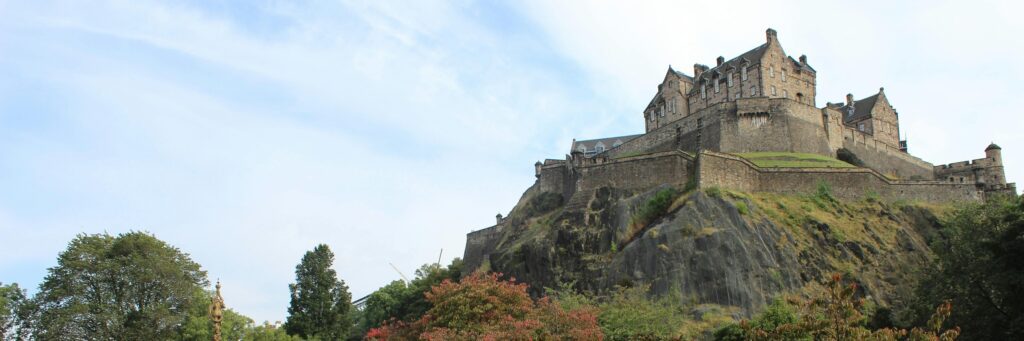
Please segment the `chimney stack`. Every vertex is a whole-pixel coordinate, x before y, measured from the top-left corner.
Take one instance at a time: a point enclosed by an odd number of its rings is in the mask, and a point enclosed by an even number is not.
[[[723,62],[725,61],[723,56],[718,56],[716,62],[717,60],[717,65],[715,66],[720,66],[725,63]]]
[[[853,95],[848,93],[846,96],[846,102],[848,106],[852,106],[854,101],[852,100],[854,99]]]
[[[496,215],[496,220],[499,225],[502,223],[503,217],[500,213]]]
[[[805,55],[801,55],[799,58],[800,63],[803,65],[807,65],[807,56]]]
[[[699,64],[694,64],[694,78],[699,78],[700,76],[706,68],[706,66]]]
[[[777,40],[777,33],[774,29],[768,28],[766,31],[766,36],[767,40],[769,43],[773,41],[773,40]]]

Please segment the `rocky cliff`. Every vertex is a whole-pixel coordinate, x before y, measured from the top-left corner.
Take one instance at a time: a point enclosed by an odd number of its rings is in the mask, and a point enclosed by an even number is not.
[[[740,193],[713,188],[705,190],[679,189],[663,186],[636,193],[610,188],[577,193],[564,204],[560,196],[530,188],[502,224],[469,239],[465,257],[468,272],[475,269],[505,273],[529,284],[537,295],[545,288],[572,284],[575,289],[600,292],[622,285],[647,285],[655,296],[673,292],[695,303],[709,303],[738,307],[747,315],[754,314],[780,293],[798,292],[838,271],[860,283],[864,295],[881,306],[891,305],[909,289],[908,277],[932,257],[927,242],[940,225],[937,216],[949,208],[909,203],[884,203],[871,198],[855,202],[837,201],[824,185],[816,195],[798,196]]]

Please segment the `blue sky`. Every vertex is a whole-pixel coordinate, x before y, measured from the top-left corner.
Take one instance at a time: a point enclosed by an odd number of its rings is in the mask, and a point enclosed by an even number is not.
[[[884,85],[914,154],[936,164],[983,157],[982,149],[992,140],[1002,145],[1010,182],[1024,176],[1024,119],[1014,103],[1022,92],[1024,25],[1012,16],[1022,9],[1014,2],[884,2],[799,4],[784,2],[526,2],[240,1],[0,1],[0,280],[34,288],[75,234],[146,230],[191,254],[216,279],[222,279],[228,305],[258,320],[284,320],[295,263],[318,242],[330,245],[337,255],[335,267],[357,298],[398,277],[387,263],[393,263],[409,276],[420,264],[434,261],[443,247],[445,263],[462,253],[465,233],[491,224],[495,213],[506,213],[533,180],[532,162],[564,155],[571,139],[642,133],[642,111],[670,63],[688,74],[694,62],[710,64],[720,55],[730,58],[762,43],[766,27],[775,27],[788,54],[806,54],[818,72],[818,104],[842,100],[849,91],[861,99]]]

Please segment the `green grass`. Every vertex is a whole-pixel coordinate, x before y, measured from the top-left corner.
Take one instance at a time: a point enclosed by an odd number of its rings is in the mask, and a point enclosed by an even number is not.
[[[805,153],[773,152],[755,152],[751,153],[742,153],[734,154],[753,163],[759,167],[799,168],[851,168],[855,166],[837,159],[821,155]]]

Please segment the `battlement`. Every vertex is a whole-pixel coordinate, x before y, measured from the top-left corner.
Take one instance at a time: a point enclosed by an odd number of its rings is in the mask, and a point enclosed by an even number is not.
[[[971,168],[984,167],[1001,166],[1001,164],[996,160],[992,158],[983,158],[967,161],[963,161],[940,165],[936,165],[934,169],[938,172],[943,171],[952,171]]]

